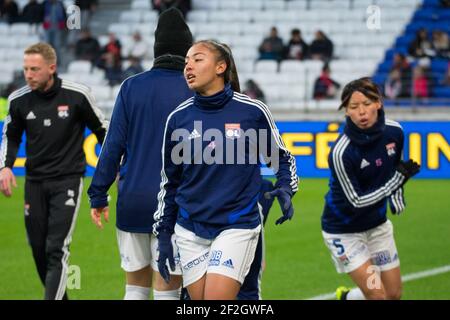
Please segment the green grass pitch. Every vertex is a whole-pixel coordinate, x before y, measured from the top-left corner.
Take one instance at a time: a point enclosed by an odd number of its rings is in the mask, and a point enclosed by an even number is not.
[[[275,221],[281,214],[278,203],[272,208],[266,227],[266,267],[262,282],[262,294],[264,299],[305,299],[318,295],[332,292],[338,285],[352,285],[347,275],[337,275],[321,235],[320,220],[323,204],[323,197],[327,189],[327,179],[302,179],[299,191],[294,198],[295,214],[293,219],[280,226],[275,226]],[[399,216],[388,215],[395,227],[395,236],[401,262],[401,269],[403,275],[450,265],[450,180],[417,180],[410,181],[406,186],[407,210]],[[111,211],[111,220],[103,230],[98,230],[90,221],[86,190],[91,180],[86,177],[82,203],[71,247],[70,264],[79,266],[81,273],[80,289],[69,290],[69,298],[74,299],[123,299],[125,277],[121,269],[115,234],[115,211],[113,205]],[[34,267],[30,250],[26,239],[23,214],[23,194],[24,178],[18,178],[18,186],[10,199],[0,196],[0,299],[42,299],[43,290]],[[450,299],[450,272],[441,274],[404,283],[403,299]],[[113,192],[111,203],[115,203],[116,196]]]

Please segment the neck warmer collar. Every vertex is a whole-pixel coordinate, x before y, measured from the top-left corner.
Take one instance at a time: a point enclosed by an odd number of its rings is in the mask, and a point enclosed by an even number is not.
[[[354,124],[348,116],[346,119],[346,126],[344,130],[345,134],[350,138],[350,140],[358,145],[362,146],[370,144],[379,139],[382,135],[385,128],[385,114],[382,108],[378,112],[378,118],[375,124],[371,128],[365,129],[361,129]]]
[[[219,109],[223,108],[227,103],[233,96],[234,92],[231,88],[231,84],[226,84],[223,90],[213,95],[209,96],[203,96],[196,92],[194,98],[194,104],[198,107],[202,109],[210,110]]]
[[[153,65],[153,68],[160,68],[174,70],[183,71],[184,69],[185,61],[184,57],[176,55],[166,54],[156,58]]]

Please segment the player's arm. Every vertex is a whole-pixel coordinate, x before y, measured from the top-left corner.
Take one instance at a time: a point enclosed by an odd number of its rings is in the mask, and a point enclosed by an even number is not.
[[[119,169],[121,157],[124,153],[126,146],[128,126],[128,119],[126,113],[125,103],[122,95],[120,92],[116,101],[108,132],[102,147],[96,169],[90,186],[87,192],[89,196],[91,208],[97,210],[91,210],[91,216],[95,224],[99,226],[98,222],[101,218],[101,214],[104,213],[106,218],[105,210],[108,206],[108,197],[107,192],[115,180]]]
[[[290,153],[286,147],[276,126],[272,116],[267,106],[262,103],[258,102],[264,111],[261,120],[260,130],[261,128],[267,132],[267,149],[262,152],[263,157],[266,157],[266,162],[275,172],[277,179],[274,190],[265,194],[265,197],[269,199],[277,196],[283,215],[283,216],[276,221],[276,224],[280,224],[289,219],[290,220],[294,214],[294,210],[291,199],[298,189],[298,179],[295,159]]]
[[[394,171],[384,184],[376,188],[371,188],[363,191],[358,181],[356,174],[359,170],[358,164],[355,161],[351,153],[347,152],[348,148],[342,152],[341,148],[335,148],[332,153],[330,159],[330,168],[336,176],[340,184],[347,199],[352,206],[356,208],[363,208],[373,205],[389,196],[406,182],[409,177],[397,170]]]
[[[22,135],[25,127],[16,106],[15,106],[14,102],[8,99],[9,111],[4,123],[0,151],[0,190],[5,196],[10,197],[12,194],[12,186],[17,187],[16,180],[12,170],[20,144]]]
[[[399,214],[406,208],[406,204],[404,196],[404,188],[405,187],[401,186],[390,195],[388,199],[390,209],[393,214]],[[403,129],[399,128],[400,131],[399,136],[398,147],[397,151],[395,155],[395,168],[399,165],[403,157],[404,136]]]
[[[158,208],[154,215],[155,222],[153,226],[153,232],[158,239],[158,249],[159,253],[158,262],[158,270],[160,274],[168,284],[170,280],[170,273],[165,262],[168,262],[171,269],[175,271],[175,264],[171,239],[174,229],[179,208],[175,201],[176,192],[181,180],[182,172],[182,164],[175,164],[171,157],[172,151],[177,142],[171,140],[173,129],[173,122],[169,115],[165,130],[162,151],[161,189],[158,195]]]
[[[171,156],[172,150],[177,143],[177,141],[173,141],[171,140],[173,129],[173,119],[169,118],[166,125],[162,150],[162,164],[163,164],[161,172],[161,189],[158,195],[158,208],[154,215],[155,223],[153,227],[153,232],[158,238],[161,233],[171,234],[173,233],[179,208],[175,201],[176,192],[181,180],[182,170],[182,164],[175,164],[172,160]]]

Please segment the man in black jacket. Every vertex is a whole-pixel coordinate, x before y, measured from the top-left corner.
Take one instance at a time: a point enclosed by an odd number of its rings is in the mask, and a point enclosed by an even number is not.
[[[85,172],[86,161],[83,149],[84,133],[86,125],[97,137],[98,141],[102,144],[106,131],[106,123],[101,112],[96,106],[88,88],[82,85],[60,79],[56,74],[56,66],[57,58],[54,50],[49,44],[39,43],[28,47],[24,53],[24,74],[27,85],[11,94],[8,99],[9,111],[4,126],[0,151],[0,191],[7,197],[12,196],[12,186],[16,186],[16,180],[12,170],[23,132],[26,132],[27,139],[26,144],[25,223],[28,237],[39,276],[45,287],[45,299],[65,299],[69,250],[70,245],[82,194],[82,179]]]

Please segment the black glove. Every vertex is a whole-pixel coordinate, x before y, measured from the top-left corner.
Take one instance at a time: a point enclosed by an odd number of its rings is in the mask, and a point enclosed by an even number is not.
[[[413,176],[417,174],[420,170],[420,165],[416,162],[411,159],[410,159],[406,161],[399,161],[401,162],[397,165],[396,170],[402,174],[405,178],[405,179],[404,183]]]
[[[164,280],[169,284],[170,278],[170,273],[166,264],[167,260],[172,271],[175,271],[175,264],[173,251],[173,247],[171,239],[171,234],[163,232],[158,235],[158,247],[159,253],[158,264],[158,268],[159,272]]]
[[[292,204],[291,197],[292,193],[287,190],[283,188],[278,188],[270,192],[266,192],[264,195],[266,199],[270,199],[276,197],[277,197],[278,201],[280,205],[283,216],[279,218],[276,222],[276,225],[281,224],[285,221],[289,219],[289,220],[293,218],[294,210]]]

